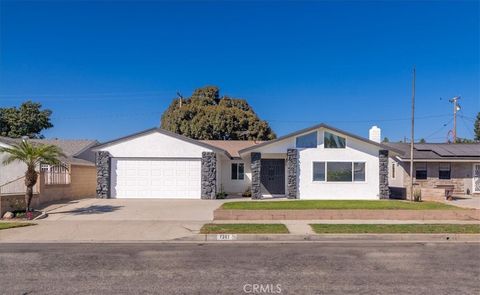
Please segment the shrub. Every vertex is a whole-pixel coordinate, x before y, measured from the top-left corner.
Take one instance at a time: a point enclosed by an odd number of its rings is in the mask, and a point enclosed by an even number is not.
[[[220,188],[220,191],[216,193],[216,199],[224,199],[229,195],[224,191],[223,186],[223,184]]]
[[[419,202],[421,201],[421,189],[419,188],[415,188],[414,191],[414,201]]]
[[[252,196],[251,190],[250,187],[249,188],[248,187],[242,195],[242,197],[249,198]]]

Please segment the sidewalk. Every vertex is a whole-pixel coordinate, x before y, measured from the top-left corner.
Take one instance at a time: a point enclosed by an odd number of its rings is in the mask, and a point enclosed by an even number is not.
[[[208,221],[120,221],[108,220],[96,221],[82,220],[83,221],[58,220],[52,221],[44,220],[35,221],[36,225],[26,227],[9,229],[0,231],[0,243],[27,243],[50,242],[104,242],[127,241],[166,241],[189,236],[194,235],[198,233],[203,224],[208,223]]]

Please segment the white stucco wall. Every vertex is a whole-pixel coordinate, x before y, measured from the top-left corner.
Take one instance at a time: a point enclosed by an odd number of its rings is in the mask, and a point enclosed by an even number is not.
[[[251,184],[251,175],[250,158],[246,157],[243,159],[236,159],[232,160],[225,157],[221,157],[220,163],[221,175],[221,184],[223,187],[224,191],[230,194],[241,194],[247,190]],[[244,163],[244,171],[245,175],[243,180],[235,180],[231,178],[231,163]]]
[[[378,154],[380,148],[362,141],[339,134],[341,136],[346,138],[346,149],[323,149],[323,130],[318,131],[318,147],[315,149],[299,149],[299,199],[370,199],[372,200],[379,199],[379,161]],[[313,162],[366,162],[366,173],[364,182],[325,182],[313,181]]]
[[[132,157],[153,158],[201,158],[203,152],[211,152],[212,150],[180,139],[157,132],[153,132],[147,134],[104,147],[99,149],[102,151],[107,151],[114,157],[124,157],[128,158]]]
[[[7,155],[4,153],[0,153],[0,185],[2,185],[6,183],[24,176],[27,168],[25,164],[18,162],[14,162],[8,165],[3,165],[2,163],[4,159]],[[1,148],[2,147],[10,147],[4,143],[0,143]],[[4,188],[7,189],[7,187]]]
[[[338,135],[346,138],[346,149],[323,149],[324,127],[317,130],[317,148],[299,149],[298,193],[299,199],[370,199],[372,200],[379,199],[379,160],[378,155],[380,148],[372,144],[340,134]],[[366,162],[366,178],[365,182],[321,182],[313,181],[313,162]],[[252,151],[262,153],[262,158],[285,158],[287,149],[292,148],[296,148],[296,137],[292,137],[259,148]],[[242,157],[247,158],[246,153]],[[310,133],[314,131],[309,131],[304,134]],[[334,134],[338,133],[328,130]],[[286,172],[286,181],[288,176]]]

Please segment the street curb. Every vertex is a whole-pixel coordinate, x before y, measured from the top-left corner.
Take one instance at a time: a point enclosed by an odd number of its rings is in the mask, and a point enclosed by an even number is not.
[[[176,239],[174,241],[218,242],[222,243],[229,242],[352,242],[350,241],[375,243],[382,242],[480,242],[480,234],[318,234],[306,235],[284,234],[267,234],[263,235],[253,234],[235,234],[231,235],[213,234],[200,234]]]
[[[255,235],[237,235],[236,240],[217,240],[215,235],[198,235],[170,240],[45,240],[41,241],[35,240],[25,240],[17,241],[13,240],[5,241],[0,241],[0,246],[11,244],[233,244],[237,243],[244,244],[274,244],[278,243],[285,244],[301,243],[332,244],[352,244],[350,243],[375,245],[384,244],[392,244],[439,243],[444,244],[449,243],[480,244],[480,235],[469,235],[465,234],[457,235],[436,235],[430,236],[420,235],[417,237],[404,238],[396,237],[372,237],[370,234],[363,237],[356,237],[356,235],[345,236],[329,235],[318,236],[314,235],[302,236],[304,235],[293,235],[289,234],[287,238],[281,235],[275,235],[275,237],[265,236],[251,238]]]

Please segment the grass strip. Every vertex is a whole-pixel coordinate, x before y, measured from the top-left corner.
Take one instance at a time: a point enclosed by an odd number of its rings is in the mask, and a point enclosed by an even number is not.
[[[288,234],[289,232],[287,228],[284,224],[206,224],[201,228],[200,233],[205,234]]]
[[[235,210],[297,210],[320,209],[334,209],[338,210],[347,209],[380,210],[393,210],[397,209],[412,210],[463,210],[462,208],[437,202],[416,202],[396,200],[311,200],[294,200],[292,201],[250,201],[228,202],[222,205],[222,209]]]
[[[448,233],[471,234],[480,234],[480,225],[474,224],[310,224],[314,232],[318,234],[352,234],[373,233],[384,234],[388,233],[409,234],[437,234]]]
[[[15,222],[0,222],[0,230],[8,229],[11,228],[22,227],[34,225],[34,223]]]

